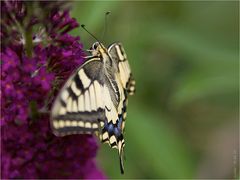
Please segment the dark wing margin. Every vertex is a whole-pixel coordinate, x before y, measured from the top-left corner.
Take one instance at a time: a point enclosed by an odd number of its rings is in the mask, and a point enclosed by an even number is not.
[[[135,81],[132,75],[130,66],[128,61],[127,56],[123,47],[121,43],[113,43],[113,44],[109,46],[108,51],[113,61],[117,64],[118,70],[122,85],[129,95],[133,95],[135,92]]]
[[[51,126],[55,135],[62,136],[71,134],[94,133],[99,132],[100,122],[104,122],[106,119],[104,106],[102,96],[104,92],[103,65],[102,61],[98,57],[90,59],[81,66],[72,74],[63,87],[55,100],[52,107],[51,114]]]

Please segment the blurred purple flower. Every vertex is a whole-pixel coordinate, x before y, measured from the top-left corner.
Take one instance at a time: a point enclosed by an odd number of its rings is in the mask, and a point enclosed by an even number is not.
[[[98,169],[94,160],[97,149],[97,144],[95,138],[90,135],[75,135],[63,137],[57,137],[52,134],[49,123],[49,115],[37,112],[47,106],[49,108],[57,92],[72,72],[77,67],[83,62],[83,56],[82,45],[79,41],[79,37],[72,36],[66,33],[79,25],[75,19],[71,18],[64,2],[45,2],[1,1],[1,14],[2,18],[1,25],[1,110],[1,178],[92,178],[104,178],[103,173]],[[32,12],[33,5],[36,9]],[[29,34],[30,36],[30,45],[29,42]]]

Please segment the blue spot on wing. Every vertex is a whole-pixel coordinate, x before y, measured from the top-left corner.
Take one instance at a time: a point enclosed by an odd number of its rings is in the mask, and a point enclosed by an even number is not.
[[[120,115],[119,118],[117,125],[118,129],[121,129],[121,127],[123,119],[122,115]]]
[[[114,128],[114,133],[117,138],[121,135],[121,132],[119,128],[117,127]]]
[[[114,131],[114,127],[112,123],[110,123],[107,127],[107,131],[110,133],[112,133]]]
[[[119,115],[119,120],[118,118],[117,124],[113,124],[111,120],[108,124],[106,121],[104,127],[103,131],[107,131],[109,135],[109,136],[114,135],[115,135],[117,139],[121,137],[122,135],[122,128],[121,130],[123,120],[123,116],[121,115]]]

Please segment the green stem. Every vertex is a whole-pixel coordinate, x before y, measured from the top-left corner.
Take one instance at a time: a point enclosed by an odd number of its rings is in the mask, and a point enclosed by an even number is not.
[[[28,57],[32,57],[33,42],[32,41],[32,27],[29,27],[25,32],[25,40],[26,40],[25,44],[26,42],[25,47],[26,49],[26,53]]]
[[[31,19],[33,12],[33,3],[35,2],[27,2],[26,4],[27,8],[28,16],[27,14],[26,20],[24,24],[25,28],[24,37],[25,35],[25,43],[26,53],[28,57],[32,57],[33,44],[32,37],[33,30],[31,25],[30,24]]]

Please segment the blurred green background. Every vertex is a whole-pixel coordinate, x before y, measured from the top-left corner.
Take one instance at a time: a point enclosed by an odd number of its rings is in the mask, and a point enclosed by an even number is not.
[[[109,178],[238,178],[238,157],[239,150],[238,141],[238,123],[239,53],[239,2],[196,1],[168,2],[164,1],[154,2],[110,2],[90,1],[86,2],[78,1],[73,3],[72,14],[79,22],[85,24],[88,30],[98,37],[102,37],[104,26],[104,13],[111,10],[111,14],[108,19],[107,32],[103,41],[106,46],[113,42],[118,41],[123,42],[137,85],[136,95],[129,98],[128,115],[126,124],[125,139],[126,144],[125,152],[126,158],[124,175],[120,174],[118,154],[116,150],[112,150],[106,145],[101,145],[98,154],[98,162],[99,166]],[[71,33],[80,36],[86,50],[95,40],[83,30],[79,28]]]

